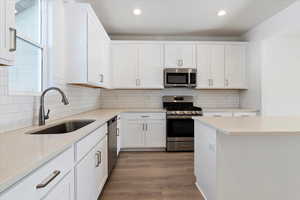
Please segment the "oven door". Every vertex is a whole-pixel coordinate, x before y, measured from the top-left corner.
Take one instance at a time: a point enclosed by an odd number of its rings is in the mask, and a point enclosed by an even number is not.
[[[171,72],[165,72],[165,78],[164,76],[165,82],[164,86],[167,87],[188,87],[189,85],[189,73],[185,73]]]
[[[167,140],[168,142],[193,141],[194,139],[194,120],[190,118],[186,118],[182,119],[167,119]]]

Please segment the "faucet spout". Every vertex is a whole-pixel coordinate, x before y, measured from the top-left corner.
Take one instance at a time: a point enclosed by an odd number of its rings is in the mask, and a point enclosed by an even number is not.
[[[46,116],[45,114],[45,110],[44,106],[45,108],[44,102],[45,96],[48,91],[55,90],[59,92],[61,94],[62,98],[62,102],[64,105],[68,105],[69,103],[68,99],[65,94],[62,90],[56,87],[51,87],[47,89],[43,91],[43,92],[40,98],[40,102],[39,117],[39,125],[42,126],[40,125],[45,125],[45,120],[49,118],[49,114],[50,110],[49,109]]]

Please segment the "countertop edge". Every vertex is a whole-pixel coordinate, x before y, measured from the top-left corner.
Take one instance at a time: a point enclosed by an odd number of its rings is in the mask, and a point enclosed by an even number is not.
[[[205,120],[201,120],[201,117],[193,117],[193,119],[198,121],[207,126],[211,128],[216,129],[216,131],[221,132],[225,135],[230,136],[291,136],[300,135],[300,130],[298,131],[278,131],[274,130],[268,131],[245,131],[233,130],[229,131],[225,129],[220,128],[215,126],[210,123],[206,122]]]

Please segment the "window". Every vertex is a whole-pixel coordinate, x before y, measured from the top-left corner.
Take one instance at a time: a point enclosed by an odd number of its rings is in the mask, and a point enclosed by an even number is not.
[[[43,87],[43,57],[44,59],[43,33],[42,29],[43,29],[42,0],[16,0],[15,11],[16,18],[17,40],[16,62],[15,66],[9,68],[9,91],[12,93],[34,93],[41,92]]]

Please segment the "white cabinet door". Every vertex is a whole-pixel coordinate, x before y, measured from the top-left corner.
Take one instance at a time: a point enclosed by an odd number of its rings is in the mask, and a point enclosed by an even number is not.
[[[0,5],[0,64],[7,65],[13,65],[14,63],[16,47],[16,39],[15,18],[15,0],[1,0]]]
[[[211,88],[224,88],[224,76],[225,58],[225,49],[224,45],[211,45],[211,71],[211,80],[212,80],[211,84]]]
[[[139,71],[138,71],[140,82],[140,87],[143,88],[163,88],[163,46],[160,44],[141,44],[143,45],[139,45]]]
[[[105,183],[108,176],[107,145],[107,136],[100,141],[79,163],[76,167],[76,182],[77,200],[97,200],[98,197]]]
[[[146,126],[145,139],[145,146],[149,148],[162,147],[166,147],[166,136],[165,129],[166,121],[164,120],[146,120],[145,122]]]
[[[88,153],[78,164],[76,167],[76,184],[77,200],[96,200],[97,198],[97,192],[98,194],[97,188],[96,177],[95,179],[96,173],[95,168],[97,168],[98,159],[98,155],[96,151],[94,149]]]
[[[111,78],[112,80],[111,72],[111,68],[110,63],[111,65],[110,58],[110,42],[105,40],[104,39],[103,54],[103,67],[101,67],[100,72],[100,78],[102,78],[102,82],[104,87],[107,88],[111,88]]]
[[[211,45],[197,45],[197,88],[209,88],[210,86],[210,80],[211,76],[210,75],[211,57]]]
[[[107,137],[105,137],[95,148],[95,152],[99,155],[97,155],[99,159],[97,165],[98,167],[95,168],[95,174],[96,184],[97,196],[99,196],[107,179],[108,175],[108,160],[107,155],[108,157],[107,146]]]
[[[165,47],[165,68],[174,68],[178,67],[189,68],[196,68],[195,56],[195,45],[191,44],[166,44]]]
[[[208,45],[198,45],[197,48],[197,73],[198,77],[197,84],[197,88],[224,88],[224,72],[225,60],[224,45],[206,44]]]
[[[145,138],[144,137],[144,132],[145,128],[144,121],[131,119],[124,119],[124,127],[122,127],[124,131],[122,133],[122,147],[125,148],[139,148],[144,147],[144,142]]]
[[[88,56],[88,82],[101,84],[103,81],[103,76],[100,72],[100,68],[103,67],[103,62],[102,58],[104,47],[101,41],[101,36],[100,38],[101,33],[99,30],[98,24],[92,16],[88,15],[88,44],[88,48],[87,52]]]
[[[117,88],[136,88],[139,83],[137,79],[138,71],[137,72],[138,66],[138,49],[136,45],[125,44],[121,44],[119,45],[113,45],[112,48],[112,56],[114,87]]]
[[[226,58],[225,71],[225,86],[228,88],[245,88],[247,87],[246,80],[246,46],[244,45],[226,45],[225,54]]]
[[[72,170],[66,177],[64,177],[62,181],[54,187],[54,189],[48,194],[47,195],[43,200],[74,200],[74,175]]]

